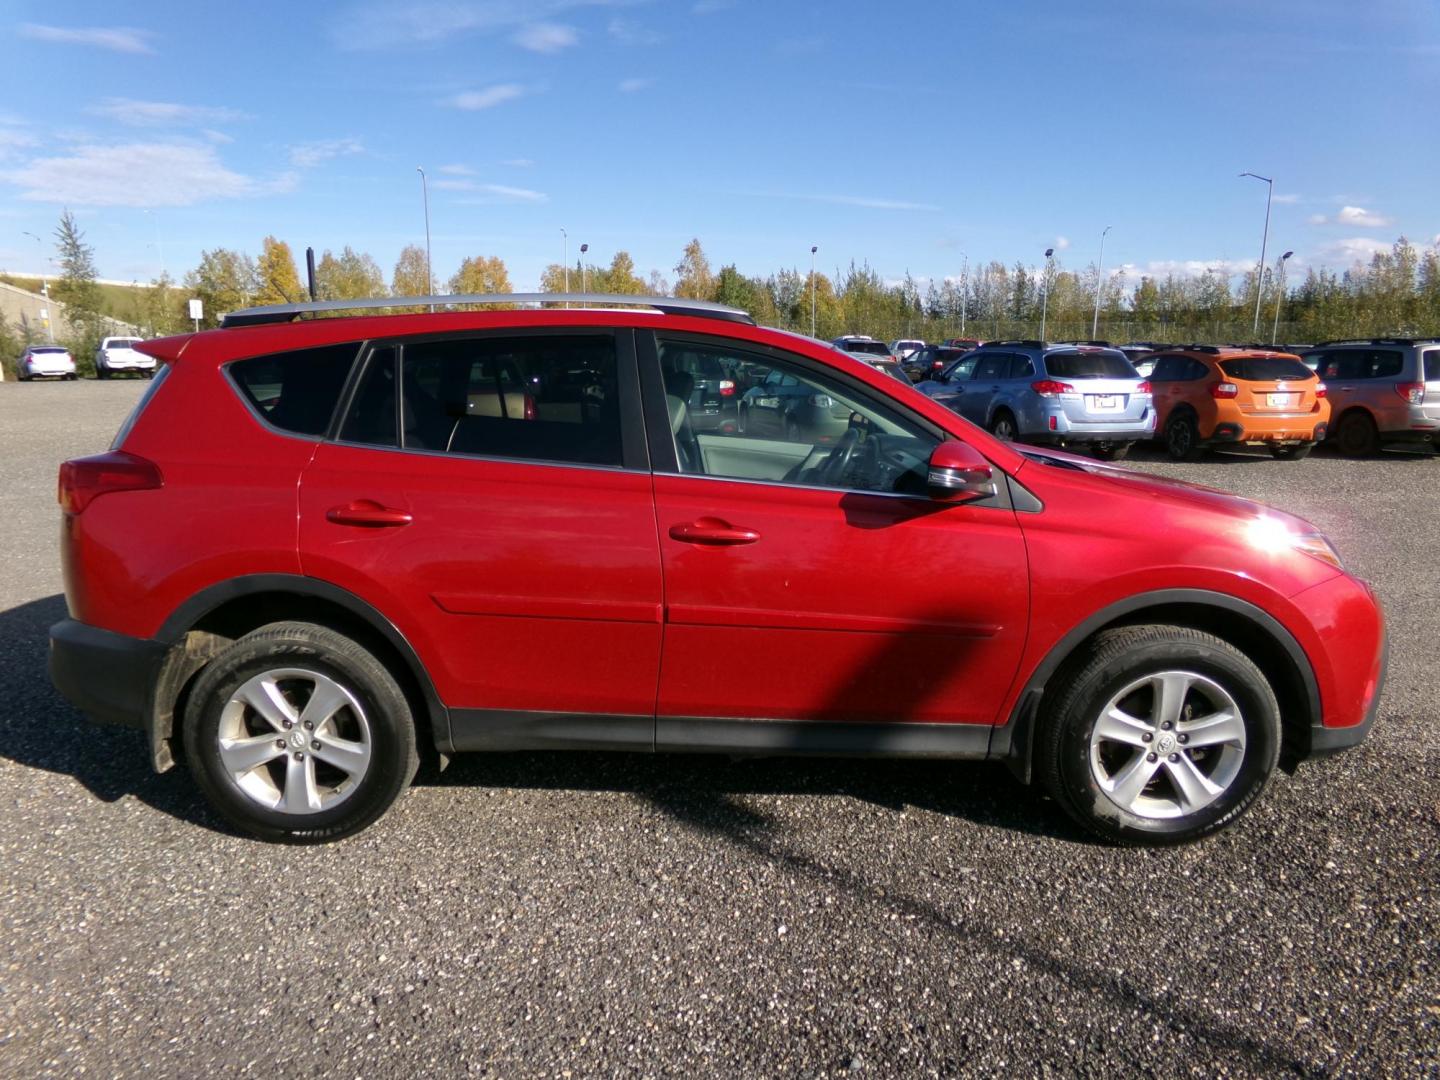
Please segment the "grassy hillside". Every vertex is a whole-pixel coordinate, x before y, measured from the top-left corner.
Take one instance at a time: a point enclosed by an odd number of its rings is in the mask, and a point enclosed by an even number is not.
[[[137,324],[143,322],[143,299],[149,287],[145,285],[126,285],[100,284],[98,288],[101,294],[104,314],[121,321]],[[0,281],[37,294],[42,294],[41,279],[10,274],[0,274]]]

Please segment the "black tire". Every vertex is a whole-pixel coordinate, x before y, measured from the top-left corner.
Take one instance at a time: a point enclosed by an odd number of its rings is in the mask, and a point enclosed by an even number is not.
[[[1228,642],[1194,629],[1164,625],[1120,627],[1097,635],[1054,687],[1046,689],[1035,744],[1035,772],[1058,803],[1086,830],[1119,844],[1172,844],[1194,840],[1222,829],[1243,814],[1260,797],[1278,761],[1281,737],[1279,708],[1271,686],[1253,662]],[[1143,746],[1166,750],[1169,763],[1184,755],[1188,760],[1174,770],[1162,759],[1149,774],[1157,778],[1142,790],[1156,792],[1157,806],[1172,791],[1179,815],[1168,817],[1137,813],[1114,800],[1100,784],[1092,758],[1092,734],[1114,696],[1149,674],[1190,672],[1201,680],[1222,688],[1238,707],[1245,740],[1237,763],[1221,761],[1219,755],[1230,752],[1224,747],[1191,748],[1149,739]],[[1224,763],[1234,774],[1209,804],[1187,813],[1179,805],[1179,788],[1169,779],[1192,761],[1200,773],[1208,762],[1215,771]],[[1180,703],[1188,709],[1198,700],[1188,689]],[[1121,747],[1122,752],[1154,759],[1154,753]],[[1116,767],[1116,775],[1138,760],[1133,756]]]
[[[106,380],[110,378],[110,372],[104,367],[100,365],[97,365],[96,370],[96,378],[100,380]]]
[[[1187,411],[1173,413],[1165,425],[1164,439],[1167,452],[1173,460],[1184,462],[1193,462],[1198,460],[1203,450],[1195,415]]]
[[[1379,449],[1378,431],[1374,421],[1367,412],[1358,410],[1345,414],[1336,429],[1335,438],[1340,452],[1347,457],[1366,457],[1377,453]]]
[[[380,817],[409,785],[418,765],[414,722],[407,699],[390,671],[369,652],[350,639],[327,628],[299,621],[270,624],[242,637],[217,656],[203,669],[190,694],[184,718],[183,739],[189,770],[214,807],[232,824],[263,839],[296,843],[317,843],[339,839],[361,831]],[[361,707],[368,727],[369,759],[363,775],[336,805],[296,814],[264,806],[244,790],[221,759],[220,726],[233,697],[251,679],[282,668],[297,670],[333,681],[350,694]],[[277,769],[289,767],[289,743],[273,762],[261,766],[273,780]],[[251,734],[272,734],[260,720],[247,719]],[[301,731],[300,728],[273,731],[279,744]],[[321,755],[313,755],[312,776],[329,767],[318,763]],[[355,717],[343,707],[336,714],[355,724]],[[348,782],[327,793],[338,797]]]
[[[1133,446],[1133,442],[1120,442],[1116,443],[1100,443],[1094,444],[1093,449],[1095,456],[1102,460],[1119,461],[1125,459]]]
[[[1016,441],[1019,435],[1018,426],[1014,417],[1008,410],[1002,409],[997,412],[990,422],[989,429],[991,434],[1002,441],[1009,442]]]
[[[1272,445],[1270,449],[1271,456],[1278,460],[1302,460],[1308,457],[1313,450],[1315,445],[1312,441],[1288,446]]]

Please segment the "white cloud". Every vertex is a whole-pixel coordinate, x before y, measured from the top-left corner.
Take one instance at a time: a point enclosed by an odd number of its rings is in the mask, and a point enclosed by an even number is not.
[[[630,46],[653,46],[661,44],[664,40],[664,36],[647,24],[619,18],[612,18],[607,25],[608,34],[619,44]]]
[[[514,158],[503,160],[501,164],[508,167],[521,168],[529,168],[535,166],[535,161],[527,158]]]
[[[291,165],[300,168],[313,168],[326,161],[339,156],[348,156],[364,152],[364,147],[360,140],[353,138],[337,138],[295,145],[290,148],[289,157]]]
[[[37,140],[26,132],[14,128],[0,127],[0,162],[13,155],[15,151],[37,145]]]
[[[1307,220],[1310,225],[1332,224],[1354,228],[1381,228],[1393,224],[1393,219],[1377,212],[1353,205],[1344,205],[1332,219],[1322,214],[1311,215]]]
[[[1347,266],[1356,262],[1368,262],[1373,255],[1379,252],[1386,252],[1390,250],[1390,245],[1369,237],[1353,237],[1334,241],[1320,248],[1320,262],[1339,263]]]
[[[148,127],[165,126],[194,126],[227,123],[245,119],[245,114],[232,108],[137,100],[125,98],[108,98],[100,104],[92,107],[87,111],[132,126]]]
[[[337,9],[330,35],[341,48],[359,50],[384,50],[398,46],[437,45],[467,34],[495,34],[554,19],[564,13],[582,8],[619,6],[628,0],[531,0],[523,3],[516,0],[411,0],[403,4],[391,0],[366,0]]]
[[[224,167],[212,146],[186,143],[167,142],[79,146],[66,156],[33,159],[18,169],[0,171],[0,180],[21,187],[21,200],[87,206],[121,206],[138,207],[187,206],[211,199],[242,198],[290,190],[296,182],[292,173],[265,182]]]
[[[471,167],[461,164],[446,164],[438,167],[437,172],[447,175],[458,176],[469,176],[474,175],[474,171]]]
[[[27,23],[20,26],[21,36],[34,40],[63,44],[87,45],[118,52],[136,54],[149,54],[155,51],[149,41],[154,35],[149,31],[124,27],[104,27],[70,28]]]
[[[522,27],[512,38],[514,43],[530,51],[547,54],[554,53],[578,44],[579,38],[578,32],[572,27],[550,23],[535,23]]]
[[[1327,223],[1329,219],[1323,214],[1312,214],[1307,219],[1307,223],[1311,225],[1323,225]]]
[[[1172,274],[1182,277],[1198,277],[1209,271],[1217,272],[1228,277],[1245,274],[1252,271],[1256,264],[1254,260],[1213,259],[1209,260],[1161,260],[1147,262],[1142,273],[1152,277],[1164,277]]]
[[[1053,244],[1054,249],[1058,251],[1063,251],[1068,249],[1071,245],[1070,239],[1062,235],[1056,237]]]
[[[510,83],[496,85],[483,90],[462,92],[443,102],[452,107],[469,111],[484,110],[525,95],[525,88],[517,84]]]
[[[1295,204],[1301,202],[1301,195],[1293,193],[1286,193],[1273,196],[1273,202],[1279,204]]]
[[[623,93],[635,93],[646,89],[654,84],[653,78],[637,77],[632,77],[621,80],[618,85],[618,90]]]
[[[478,183],[468,178],[436,180],[432,185],[435,189],[465,193],[481,196],[481,198],[463,201],[475,203],[542,203],[548,201],[548,196],[541,192],[529,189],[490,183]]]

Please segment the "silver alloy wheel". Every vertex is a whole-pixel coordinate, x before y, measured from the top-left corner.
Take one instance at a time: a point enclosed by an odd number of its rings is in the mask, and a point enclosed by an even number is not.
[[[331,677],[311,670],[286,668],[266,671],[244,682],[224,705],[218,728],[218,747],[221,763],[239,789],[261,806],[289,814],[312,814],[338,806],[353,793],[367,772],[371,758],[372,740],[368,721],[357,697]]]
[[[1172,819],[1196,813],[1222,796],[1238,776],[1245,757],[1246,731],[1242,713],[1233,696],[1214,680],[1192,672],[1172,670],[1149,674],[1128,684],[1108,701],[1095,723],[1090,740],[1090,761],[1093,778],[1113,803],[1140,818]]]

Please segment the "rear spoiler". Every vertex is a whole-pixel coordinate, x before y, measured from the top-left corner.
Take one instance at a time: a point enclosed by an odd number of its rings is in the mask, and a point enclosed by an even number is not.
[[[144,341],[135,347],[136,351],[166,363],[171,363],[178,360],[195,334],[189,333]]]

